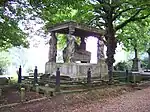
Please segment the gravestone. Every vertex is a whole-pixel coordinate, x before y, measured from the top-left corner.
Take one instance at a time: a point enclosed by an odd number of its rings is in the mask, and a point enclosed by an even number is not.
[[[137,58],[135,58],[131,61],[133,61],[132,70],[133,71],[137,71],[141,72],[142,71],[141,67],[141,63],[139,59]]]
[[[18,83],[21,83],[22,77],[22,69],[20,65],[18,75]]]
[[[60,72],[59,68],[57,68],[56,75],[56,84],[55,91],[59,92],[60,90]]]
[[[38,83],[38,77],[37,79],[38,75],[38,71],[37,66],[35,66],[34,73],[34,84]]]
[[[87,72],[87,83],[90,84],[91,82],[91,69],[89,68]]]

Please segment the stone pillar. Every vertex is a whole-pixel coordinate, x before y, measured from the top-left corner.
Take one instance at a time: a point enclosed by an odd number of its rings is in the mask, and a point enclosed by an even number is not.
[[[70,26],[69,29],[69,35],[67,35],[67,45],[66,52],[67,58],[67,62],[73,62],[73,57],[75,50],[75,39],[73,35],[73,34],[75,30],[75,28]]]
[[[55,90],[56,92],[60,92],[60,72],[59,68],[57,68],[56,75],[56,83]]]
[[[37,66],[35,66],[34,73],[34,84],[37,84],[38,82],[38,71]]]
[[[102,41],[98,38],[97,45],[97,62],[101,61],[100,60],[100,59],[104,59],[105,58],[104,55],[104,42]]]
[[[22,69],[20,65],[18,75],[18,83],[21,83],[22,79]]]
[[[21,101],[24,101],[25,97],[25,88],[21,88],[20,92],[21,96]]]
[[[87,72],[87,84],[91,84],[91,69],[89,68]]]
[[[132,61],[133,61],[132,70],[133,71],[140,71],[141,69],[141,64],[139,59],[138,58],[134,58]]]
[[[36,82],[35,86],[37,94],[38,92],[39,94],[39,86]]]
[[[49,58],[48,56],[49,62],[55,62],[56,63],[57,49],[57,40],[56,36],[54,32],[51,32],[51,37],[49,43],[50,47],[49,45]]]

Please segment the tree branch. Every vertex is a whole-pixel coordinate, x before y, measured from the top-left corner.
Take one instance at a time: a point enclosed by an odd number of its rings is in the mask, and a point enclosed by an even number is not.
[[[102,0],[96,0],[101,4],[105,2]]]
[[[117,17],[121,16],[121,14],[129,10],[130,10],[135,8],[129,8],[121,11],[113,17],[113,22]]]
[[[132,15],[129,19],[124,21],[124,22],[117,26],[116,25],[116,29],[115,27],[116,31],[119,29],[123,28],[125,25],[132,21],[137,21],[138,20],[147,18],[150,14],[147,15],[142,17],[137,17],[136,19],[136,17],[140,12],[142,9],[138,9],[140,10],[136,11],[134,15]]]

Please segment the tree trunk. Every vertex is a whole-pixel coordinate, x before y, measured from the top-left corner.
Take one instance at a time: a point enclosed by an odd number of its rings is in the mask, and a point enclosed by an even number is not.
[[[138,59],[138,54],[137,49],[138,48],[134,47],[135,57],[135,59]]]
[[[146,68],[150,69],[150,47],[147,52],[148,53],[148,57],[149,61],[148,62],[148,67]]]
[[[113,75],[113,64],[115,61],[114,57],[116,46],[117,48],[117,42],[115,36],[115,32],[113,28],[113,26],[111,23],[108,28],[107,27],[105,37],[107,40],[107,51],[106,55],[107,53],[107,58],[106,62],[108,66],[108,72],[109,78],[109,82],[112,83]]]

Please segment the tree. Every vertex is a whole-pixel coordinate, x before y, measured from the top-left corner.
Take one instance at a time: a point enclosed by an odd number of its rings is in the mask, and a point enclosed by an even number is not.
[[[148,55],[148,63],[147,68],[150,69],[150,47],[147,51]]]
[[[10,64],[11,61],[9,56],[7,52],[1,51],[0,54],[0,75],[4,75],[3,74],[7,69],[7,68]]]
[[[28,62],[28,60],[26,56],[27,52],[26,50],[28,49],[21,47],[15,47],[10,50],[9,51],[10,55],[12,59],[12,63],[17,69],[20,65],[22,68],[25,68]]]
[[[149,60],[148,57],[145,57],[141,60],[142,64],[141,62],[142,68],[148,69],[146,68],[148,68],[148,64]]]
[[[133,22],[127,25],[119,32],[117,38],[118,36],[118,40],[122,43],[123,43],[123,46],[126,51],[134,51],[135,55],[136,60],[138,58],[138,54],[142,52],[144,52],[148,50],[149,46],[147,43],[148,43],[150,39],[149,30],[150,29],[149,26],[149,22],[141,21],[139,22]]]
[[[108,67],[109,75],[109,79],[110,83],[112,81],[112,77],[113,63],[115,62],[114,58],[115,50],[117,46],[117,43],[116,32],[124,27],[129,23],[147,18],[150,14],[149,9],[149,1],[147,0],[135,1],[137,0],[60,0],[42,0],[38,1],[30,0],[30,3],[37,8],[41,17],[47,22],[47,26],[60,22],[68,20],[74,20],[78,22],[87,23],[91,25],[105,30],[105,35],[104,33],[107,49],[107,60],[106,60]]]
[[[14,46],[21,46],[21,45],[25,47],[28,47],[29,44],[27,40],[27,35],[18,27],[18,23],[20,19],[21,17],[22,19],[21,9],[18,8],[18,4],[17,2],[13,2],[8,0],[1,0],[0,3],[0,49],[5,49],[10,48]]]

